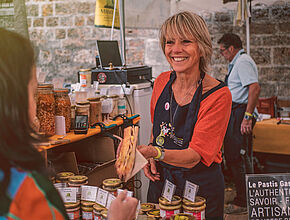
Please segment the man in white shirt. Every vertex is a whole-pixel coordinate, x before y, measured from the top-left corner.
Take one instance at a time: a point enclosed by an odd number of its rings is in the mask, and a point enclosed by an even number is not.
[[[222,36],[218,43],[220,47],[220,53],[230,62],[225,82],[230,90],[232,95],[232,112],[224,142],[224,152],[226,164],[232,172],[234,185],[235,184],[237,195],[235,199],[225,211],[227,213],[236,213],[246,211],[247,204],[246,199],[246,192],[245,173],[253,173],[252,154],[252,130],[255,123],[255,116],[256,112],[255,108],[257,104],[260,92],[260,87],[258,83],[258,73],[256,64],[250,56],[245,53],[242,47],[242,41],[238,35],[231,33],[227,33]]]

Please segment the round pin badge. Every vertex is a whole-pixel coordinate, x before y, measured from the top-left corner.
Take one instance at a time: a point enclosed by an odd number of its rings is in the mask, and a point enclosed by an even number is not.
[[[156,139],[156,141],[157,145],[162,146],[163,146],[164,142],[164,138],[162,136],[158,136]]]
[[[165,110],[168,111],[170,106],[169,102],[166,102],[164,108],[165,106]]]

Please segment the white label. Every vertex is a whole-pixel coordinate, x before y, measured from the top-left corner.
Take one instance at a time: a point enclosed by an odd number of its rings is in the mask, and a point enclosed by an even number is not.
[[[167,200],[171,202],[173,196],[175,192],[176,186],[177,185],[175,185],[166,179],[164,188],[163,189],[162,196],[167,199]]]
[[[74,203],[76,202],[76,198],[77,188],[75,187],[68,187],[64,188],[60,188],[58,189],[64,202],[64,203],[68,203],[69,202]]]
[[[74,219],[74,213],[67,213],[67,214],[69,218],[70,219]]]
[[[100,188],[99,188],[96,199],[96,203],[97,203],[105,207],[106,207],[107,198],[109,193],[106,191]]]
[[[98,191],[98,187],[91,186],[87,186],[83,185],[81,187],[81,198],[82,200],[91,201],[93,202],[96,201],[96,196]]]
[[[62,188],[67,187],[67,183],[54,183],[55,188]]]
[[[195,202],[195,197],[198,190],[199,186],[186,180],[184,192],[184,196],[182,196],[192,202]]]
[[[113,194],[109,193],[108,196],[106,208],[109,209],[110,206],[113,200],[117,199],[116,198]]]
[[[127,191],[127,196],[129,197],[133,197],[133,192],[131,191]],[[117,189],[117,195],[118,195],[125,190],[121,189]]]
[[[92,212],[87,212],[83,211],[82,214],[82,219],[92,219],[93,217]]]

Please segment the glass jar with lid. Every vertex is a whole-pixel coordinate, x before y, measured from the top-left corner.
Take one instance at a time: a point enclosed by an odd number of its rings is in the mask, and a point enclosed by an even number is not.
[[[117,95],[111,95],[107,97],[112,99],[112,110],[110,114],[109,114],[111,118],[113,118],[117,116],[118,114],[118,106],[119,96]]]
[[[76,105],[76,115],[88,115],[88,121],[90,121],[90,102],[86,101],[88,102],[77,102]]]
[[[97,97],[93,98],[89,98],[88,100],[90,104],[90,122],[89,120],[90,125],[92,125],[99,122],[102,122],[102,108],[101,97]]]
[[[86,89],[90,87],[91,83],[91,69],[80,69],[79,72],[79,76],[81,88],[85,88]]]
[[[42,132],[46,135],[54,135],[55,133],[55,101],[53,91],[53,85],[51,84],[38,84],[37,93],[36,104],[37,102],[37,117],[39,120],[40,129],[39,127],[40,132]]]
[[[70,131],[71,121],[71,104],[70,99],[68,95],[69,91],[68,89],[56,89],[54,90],[55,106],[55,115],[58,116],[64,116],[65,118],[65,122],[66,132],[68,132]]]

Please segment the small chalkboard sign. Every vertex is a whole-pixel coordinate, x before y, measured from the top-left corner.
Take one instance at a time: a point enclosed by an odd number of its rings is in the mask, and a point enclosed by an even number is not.
[[[248,215],[249,220],[282,219],[290,219],[290,173],[280,174],[246,174],[247,193]]]

